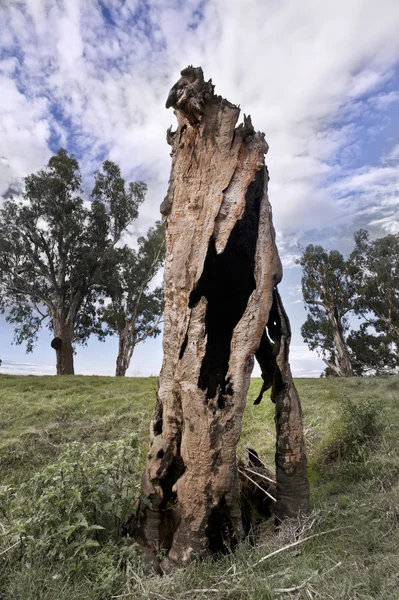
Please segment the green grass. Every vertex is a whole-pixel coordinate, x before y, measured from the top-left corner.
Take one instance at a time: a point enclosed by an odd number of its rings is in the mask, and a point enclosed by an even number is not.
[[[140,562],[130,564],[112,593],[106,593],[98,587],[87,562],[87,572],[72,573],[60,563],[54,564],[44,559],[34,564],[21,557],[11,562],[7,544],[0,544],[0,600],[109,600],[112,596],[130,599],[196,599],[262,600],[282,598],[350,600],[363,599],[397,600],[399,595],[399,377],[342,380],[336,379],[297,379],[296,383],[302,400],[314,513],[309,521],[299,524],[291,523],[276,535],[270,522],[258,533],[258,545],[240,544],[235,552],[216,561],[202,561],[163,579],[150,574]],[[55,462],[68,443],[76,440],[89,446],[96,442],[115,440],[135,431],[142,441],[142,463],[148,443],[148,427],[155,401],[156,379],[89,377],[30,377],[0,376],[0,485],[18,486],[29,480],[36,472]],[[361,407],[365,402],[382,409],[382,428],[355,457],[348,455],[332,459],[330,451],[343,436],[342,407],[348,400]],[[248,443],[257,450],[265,462],[272,466],[274,458],[274,435],[273,406],[266,396],[260,406],[252,406],[260,385],[260,380],[253,380],[249,393],[240,450]],[[287,550],[256,565],[260,558],[298,538],[298,527],[306,529],[301,537],[338,529]],[[106,571],[109,558],[105,548],[101,558]],[[295,587],[299,588],[290,592],[275,591]]]
[[[143,444],[147,441],[148,427],[155,400],[156,378],[124,378],[75,376],[57,377],[45,376],[41,377],[31,376],[23,377],[0,375],[0,470],[2,483],[20,483],[54,458],[62,449],[64,444],[71,441],[85,441],[89,442],[116,439],[127,433],[136,432],[143,438]]]

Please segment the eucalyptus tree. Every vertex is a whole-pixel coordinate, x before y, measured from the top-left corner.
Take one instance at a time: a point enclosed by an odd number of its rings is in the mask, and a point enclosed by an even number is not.
[[[164,261],[165,249],[164,231],[161,223],[157,222],[155,227],[149,229],[146,235],[138,239],[138,250],[125,247],[118,251],[118,257],[117,266],[106,283],[107,294],[110,300],[100,311],[101,317],[107,325],[107,333],[118,335],[118,354],[116,362],[116,376],[124,376],[130,364],[135,347],[148,338],[159,335],[163,311],[163,291],[162,286],[153,286],[154,278]]]
[[[330,372],[340,377],[353,375],[353,365],[346,338],[349,327],[347,315],[354,307],[356,292],[355,285],[348,271],[348,265],[341,253],[336,250],[326,251],[322,247],[310,244],[306,248],[298,262],[303,268],[302,281],[302,291],[306,307],[309,312],[307,319],[301,329],[302,337],[312,351],[317,349]]]
[[[6,202],[0,212],[0,268],[1,310],[7,313],[6,320],[15,326],[15,340],[17,344],[25,343],[28,352],[33,350],[39,328],[45,324],[55,333],[52,345],[57,355],[57,374],[74,374],[74,344],[84,344],[92,333],[102,338],[105,334],[97,315],[104,279],[113,271],[117,258],[116,247],[126,229],[138,215],[138,207],[145,197],[146,185],[140,182],[126,184],[117,165],[110,161],[104,161],[101,172],[96,172],[91,204],[83,200],[79,165],[75,157],[61,148],[56,155],[52,156],[44,169],[25,178],[25,191],[22,199],[12,199]]]
[[[349,263],[350,274],[356,286],[357,294],[355,305],[355,313],[363,320],[359,330],[351,333],[348,342],[353,354],[357,372],[361,374],[369,372],[380,373],[393,371],[399,367],[399,234],[392,234],[370,241],[368,232],[360,229],[355,235],[355,248],[350,256]]]

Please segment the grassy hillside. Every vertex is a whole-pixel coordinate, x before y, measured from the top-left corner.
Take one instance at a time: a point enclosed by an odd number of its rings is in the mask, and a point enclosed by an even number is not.
[[[126,497],[126,490],[136,490],[148,442],[148,427],[155,400],[156,379],[85,377],[30,377],[0,376],[0,556],[0,600],[50,600],[130,598],[139,599],[235,599],[315,598],[339,600],[399,598],[399,378],[375,378],[346,380],[300,379],[296,381],[302,399],[314,512],[306,522],[291,523],[276,536],[271,524],[265,524],[258,533],[256,547],[244,542],[235,552],[216,561],[203,561],[171,576],[160,578],[148,573],[145,566],[118,534],[108,534],[108,515],[104,513],[101,522],[106,527],[91,537],[77,530],[74,519],[78,515],[81,529],[89,529],[87,515],[68,513],[68,532],[59,515],[76,505],[91,510],[94,502],[87,491],[99,477],[101,491],[109,496],[108,510],[120,516],[121,507],[132,510],[125,497],[122,505],[118,493]],[[261,383],[254,379],[250,389],[239,452],[248,443],[255,448],[266,463],[273,465],[274,445],[273,406],[266,397],[260,406],[251,405]],[[262,557],[296,540],[316,534],[323,534],[285,550],[257,564]],[[87,540],[81,544],[69,556],[67,544],[72,540]],[[121,461],[127,465],[122,473],[115,474]],[[60,508],[60,497],[65,491],[67,503]],[[106,478],[118,483],[116,494]],[[61,541],[67,550],[59,551]],[[55,518],[49,519],[53,506]]]

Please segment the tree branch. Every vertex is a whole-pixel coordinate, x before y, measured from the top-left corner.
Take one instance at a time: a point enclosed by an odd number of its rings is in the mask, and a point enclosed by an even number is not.
[[[53,280],[49,271],[47,267],[39,257],[38,250],[41,246],[41,240],[38,234],[30,229],[24,231],[26,236],[34,247],[30,254],[33,260],[39,268],[42,276],[52,285],[56,282]]]
[[[37,312],[44,318],[51,315],[48,314],[44,315],[44,314],[40,309],[37,304],[37,303],[34,302],[34,307]]]
[[[135,341],[135,343],[136,345],[141,342],[145,340],[149,335],[151,335],[160,324],[163,323],[163,315],[160,315],[157,321],[154,325],[153,327],[152,327],[139,338]]]
[[[45,253],[47,257],[49,264],[50,271],[52,282],[55,288],[58,289],[57,282],[54,265],[54,262],[46,240],[41,232],[39,232],[40,237],[41,237]]]
[[[306,304],[311,304],[324,306],[322,307],[325,308],[325,305],[326,304],[319,300],[304,300]]]
[[[43,321],[48,317],[50,317],[50,316],[48,313],[47,315],[43,315],[39,322],[38,323],[36,329],[36,331],[40,331],[39,330]]]
[[[83,294],[81,290],[80,289],[75,292],[72,301],[70,305],[66,319],[66,323],[74,323],[77,312],[83,299]]]
[[[21,294],[29,296],[32,301],[35,297],[46,305],[53,314],[55,311],[55,307],[53,303],[50,299],[44,297],[40,290],[31,284],[26,285],[25,280],[21,286],[22,287],[18,287],[18,283],[13,282],[13,285],[6,285],[6,289],[10,292],[16,294]],[[21,279],[18,275],[13,276]]]

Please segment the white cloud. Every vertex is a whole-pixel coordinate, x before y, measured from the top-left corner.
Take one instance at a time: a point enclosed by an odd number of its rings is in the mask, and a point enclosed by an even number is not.
[[[297,377],[318,377],[325,368],[326,366],[316,352],[309,350],[304,344],[291,344],[289,360],[293,374]],[[260,377],[260,369],[256,362],[252,376],[256,377]]]
[[[370,221],[369,226],[373,226],[377,225],[381,227],[383,231],[389,234],[399,234],[399,212],[395,212],[397,213],[381,218]]]
[[[19,91],[14,81],[5,75],[0,75],[0,154],[3,158],[0,164],[0,195],[6,191],[11,183],[22,185],[21,178],[31,170],[41,168],[49,155],[48,142],[50,135],[50,128],[48,118],[48,103],[46,98],[41,96],[31,99]]]
[[[329,190],[331,196],[336,198],[342,209],[341,214],[341,222],[350,221],[356,228],[363,227],[374,228],[383,233],[398,233],[399,214],[398,210],[399,204],[399,159],[395,164],[376,166],[365,166],[352,171],[330,186]],[[394,151],[390,154],[393,156]]]
[[[394,103],[399,102],[399,91],[391,91],[387,93],[381,93],[370,99],[370,102],[377,108],[381,110],[385,110]]]
[[[297,284],[293,285],[290,285],[288,288],[288,295],[291,297],[297,298],[298,297],[302,298],[302,288],[301,284]]]
[[[300,253],[296,253],[288,252],[283,249],[279,249],[279,252],[283,268],[286,269],[295,268],[299,268],[299,266],[296,261],[300,258]]]
[[[55,366],[51,365],[42,364],[31,362],[22,362],[6,360],[3,360],[0,369],[0,373],[14,375],[55,375],[56,371]]]
[[[316,352],[317,351],[312,351],[308,349],[306,345],[291,345],[290,349],[290,353],[291,359],[300,360],[305,360],[309,359],[314,360],[320,360]]]
[[[398,143],[391,149],[389,153],[385,154],[382,158],[382,162],[384,163],[395,162],[399,162],[399,143]]]
[[[396,167],[374,167],[366,166],[359,169],[355,170],[349,175],[334,185],[334,189],[339,192],[352,192],[354,191],[363,193],[368,191],[372,193],[378,193],[383,186],[388,191],[397,191],[399,182]]]

